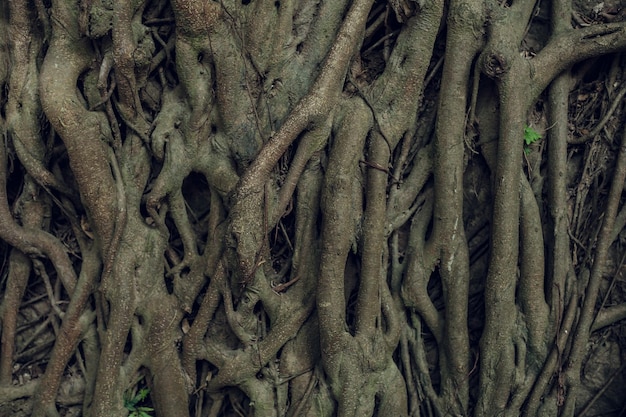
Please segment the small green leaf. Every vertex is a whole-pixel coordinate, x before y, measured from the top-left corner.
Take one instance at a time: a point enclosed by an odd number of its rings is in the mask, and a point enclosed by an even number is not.
[[[138,391],[137,394],[131,397],[131,392],[127,391],[124,396],[124,407],[130,412],[129,417],[152,417],[148,412],[154,411],[154,409],[149,407],[141,406],[136,405],[145,400],[149,393],[150,389],[146,387]]]
[[[137,398],[138,397],[140,401],[145,399],[149,393],[150,391],[150,389],[148,388],[144,388],[140,390],[135,398]]]
[[[140,412],[154,411],[154,409],[150,407],[145,407],[141,406],[143,407],[137,407],[136,410]]]
[[[526,125],[524,129],[524,140],[526,145],[530,145],[536,142],[542,138],[542,136],[535,130],[531,127],[527,125]]]

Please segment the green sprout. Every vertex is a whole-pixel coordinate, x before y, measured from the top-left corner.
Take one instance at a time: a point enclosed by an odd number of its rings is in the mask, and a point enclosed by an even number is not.
[[[534,143],[540,140],[542,137],[538,132],[531,127],[527,125],[526,125],[524,129],[524,150],[525,154],[529,154],[530,150],[529,146]]]
[[[145,400],[150,391],[150,388],[142,388],[134,397],[128,390],[124,396],[124,407],[130,412],[129,417],[150,417],[152,416],[148,413],[155,410],[152,407],[138,406],[138,404]]]

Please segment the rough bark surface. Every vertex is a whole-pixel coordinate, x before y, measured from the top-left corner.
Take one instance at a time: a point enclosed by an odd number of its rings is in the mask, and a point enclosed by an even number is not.
[[[618,2],[587,3],[472,0],[79,0],[12,0],[0,4],[0,417],[237,416],[519,416],[624,414],[625,353],[626,283],[626,207],[622,196],[626,178],[626,17]]]

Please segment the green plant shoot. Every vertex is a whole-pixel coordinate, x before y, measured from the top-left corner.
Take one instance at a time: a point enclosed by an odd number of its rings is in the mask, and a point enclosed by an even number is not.
[[[530,145],[540,140],[542,137],[538,132],[528,125],[526,125],[524,129],[524,151],[527,155],[530,151],[529,146]]]
[[[142,388],[137,394],[133,396],[128,390],[124,399],[124,407],[130,412],[129,417],[150,417],[152,416],[148,413],[154,410],[154,409],[150,407],[140,406],[137,405],[142,402],[146,398],[149,393],[149,388]]]

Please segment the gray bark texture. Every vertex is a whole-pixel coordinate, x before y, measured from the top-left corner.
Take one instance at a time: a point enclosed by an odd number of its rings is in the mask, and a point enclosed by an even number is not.
[[[626,176],[626,15],[618,2],[487,0],[9,0],[0,6],[0,416],[173,417],[552,416],[625,415],[626,351],[626,206],[622,197]]]

